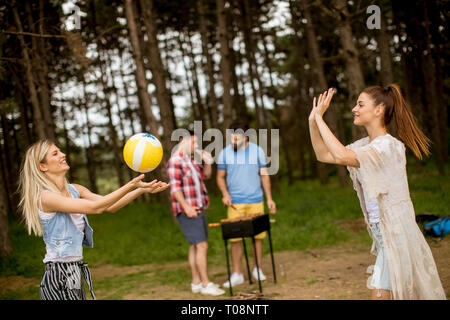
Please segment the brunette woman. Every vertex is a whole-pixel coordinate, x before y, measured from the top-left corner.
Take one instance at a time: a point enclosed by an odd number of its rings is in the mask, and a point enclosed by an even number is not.
[[[423,235],[415,221],[415,215],[409,192],[406,169],[405,145],[411,149],[417,158],[422,159],[422,153],[429,156],[429,140],[418,127],[410,108],[403,97],[398,85],[392,84],[387,86],[374,86],[364,89],[359,96],[355,106],[352,110],[354,117],[354,124],[366,128],[368,136],[345,146],[331,132],[323,118],[333,96],[335,89],[330,89],[319,96],[318,101],[314,98],[312,110],[309,117],[309,124],[312,143],[318,161],[333,164],[346,165],[359,199],[369,234],[374,241],[370,252],[377,256],[372,275],[367,282],[372,299],[447,299],[445,295],[431,251]],[[387,127],[393,120],[399,140],[389,134]]]

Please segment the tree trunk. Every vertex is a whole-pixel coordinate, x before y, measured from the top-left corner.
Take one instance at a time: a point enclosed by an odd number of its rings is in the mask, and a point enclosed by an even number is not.
[[[7,197],[4,190],[2,185],[0,183],[0,259],[4,259],[8,258],[12,251],[12,246],[11,244],[9,228],[7,211],[6,202],[5,198]],[[0,181],[4,180],[3,179],[2,173],[0,169]]]
[[[252,90],[252,96],[255,109],[256,129],[262,128],[266,128],[267,126],[265,119],[263,107],[258,101],[257,94],[258,93],[255,84],[257,82],[256,69],[256,61],[254,55],[254,46],[251,27],[251,18],[250,5],[248,0],[244,0],[242,1],[237,1],[240,3],[240,7],[241,29],[244,35],[245,51],[246,59],[249,66],[248,71],[249,78]]]
[[[187,31],[187,39],[184,40],[187,45],[188,51],[188,55],[191,61],[191,71],[194,88],[195,93],[198,107],[200,114],[200,120],[202,120],[202,132],[204,132],[205,128],[208,127],[208,117],[207,110],[204,105],[202,101],[202,96],[201,98],[199,83],[198,78],[197,65],[195,59],[191,42],[191,38],[189,30]]]
[[[443,17],[439,14],[440,10],[435,2],[424,3],[428,16],[426,20],[431,38],[428,38],[428,42],[435,65],[436,89],[439,108],[439,123],[440,139],[442,142],[441,149],[442,147],[441,153],[443,156],[444,163],[448,163],[449,155],[447,135],[448,131],[448,118],[447,105],[445,98],[445,91],[444,87],[445,77],[441,59],[444,55],[441,45],[431,45],[434,44],[439,44],[446,43],[446,39],[442,35],[444,34],[439,31],[440,26],[436,21],[442,21],[441,17]]]
[[[31,53],[32,70],[34,78],[39,81],[36,83],[40,106],[45,124],[46,135],[51,140],[56,141],[55,130],[55,126],[50,105],[48,79],[47,81],[48,68],[45,51],[45,38],[39,37],[31,37],[32,48]],[[31,32],[36,33],[35,22],[34,24],[31,8],[29,2],[25,2],[25,7],[28,17],[28,22]],[[39,7],[39,33],[44,33],[44,4],[42,0],[40,0]]]
[[[97,185],[95,157],[94,150],[92,146],[92,127],[89,118],[89,114],[88,110],[89,100],[86,89],[86,82],[83,74],[82,76],[83,96],[84,98],[81,104],[86,118],[86,123],[85,125],[88,141],[87,145],[85,149],[85,155],[86,157],[88,174],[90,186],[90,190],[94,193],[98,193],[98,189]]]
[[[187,83],[188,90],[192,106],[192,115],[193,121],[198,121],[202,119],[201,111],[200,110],[197,99],[194,96],[193,89],[194,85],[193,81],[194,82],[192,74],[192,70],[189,70],[189,68],[186,62],[185,58],[187,55],[186,51],[183,45],[185,43],[182,38],[182,33],[180,30],[179,34],[178,41],[181,54],[180,60],[183,65],[185,73],[185,79]]]
[[[348,81],[349,99],[349,103],[351,106],[355,105],[359,95],[365,87],[365,82],[359,60],[359,52],[353,40],[353,33],[351,27],[349,13],[347,7],[347,0],[336,0],[337,6],[341,14],[336,15],[341,20],[337,28],[339,33],[340,41],[342,47],[345,64],[345,72]],[[354,141],[368,135],[363,127],[352,125],[352,133]]]
[[[66,125],[67,121],[66,113],[64,105],[64,101],[60,107],[61,114],[63,127],[63,135],[65,143],[65,149],[64,151],[66,155],[66,160],[69,165],[72,165],[71,160],[71,149],[70,140],[67,127]],[[70,170],[68,171],[69,181],[73,181],[73,176],[74,170]]]
[[[12,171],[11,164],[12,163],[9,154],[9,148],[7,135],[9,134],[5,129],[5,125],[4,116],[0,109],[0,118],[2,126],[3,136],[3,147],[0,142],[0,176],[2,176],[2,179],[0,179],[0,192],[4,192],[4,198],[2,204],[5,208],[6,211],[12,211],[13,206],[13,202],[10,196],[14,193],[14,189],[11,184],[11,175]]]
[[[268,69],[270,84],[269,88],[270,92],[269,96],[272,96],[273,100],[274,109],[274,113],[276,121],[273,125],[274,128],[280,128],[281,143],[281,147],[286,161],[288,174],[288,181],[289,185],[292,185],[294,181],[293,171],[294,171],[292,158],[288,142],[287,131],[282,126],[281,112],[280,107],[278,101],[278,96],[277,89],[274,83],[272,75],[272,63],[267,46],[267,42],[262,27],[260,29],[260,38],[261,38],[264,50],[265,63]]]
[[[314,72],[316,80],[319,86],[317,93],[322,92],[328,89],[328,84],[326,79],[316,35],[312,18],[310,13],[309,4],[306,3],[306,0],[302,0],[300,3],[303,15],[306,20],[306,32],[308,47],[308,56]],[[331,130],[341,142],[345,143],[345,137],[341,136],[340,134],[338,118],[339,113],[336,105],[326,111],[325,118]],[[339,182],[340,186],[347,186],[347,171],[345,167],[341,166],[337,166]],[[324,168],[323,164],[321,168]]]
[[[300,28],[298,24],[297,5],[291,0],[289,3],[289,7],[291,14],[291,22],[294,33],[294,45],[296,49],[297,60],[296,71],[294,75],[297,82],[297,94],[298,96],[293,99],[293,102],[296,107],[299,120],[299,125],[300,141],[308,142],[306,143],[311,146],[309,135],[309,131],[307,128],[307,110],[301,110],[307,108],[305,107],[312,104],[308,96],[308,89],[307,80],[304,69],[305,62],[304,59],[305,50],[300,41],[300,36],[299,34]],[[329,177],[329,166],[323,163],[317,163],[317,173],[321,184],[327,184]],[[301,167],[302,171],[302,177],[306,177],[305,144],[300,142],[299,146]],[[310,156],[314,157],[313,152]]]
[[[132,94],[129,86],[125,78],[126,76],[123,69],[124,63],[124,55],[122,54],[121,56],[120,75],[121,82],[124,89],[126,101],[128,106],[125,110],[125,113],[129,121],[130,121],[132,133],[133,135],[139,132],[136,128],[134,113],[137,111],[141,127],[141,132],[145,132],[146,128],[145,113],[141,112],[142,108],[140,107],[140,103],[138,103],[137,110],[131,107],[133,104],[130,98]],[[134,76],[132,71],[130,74]]]
[[[19,34],[18,36],[22,50],[21,49],[23,57],[25,70],[26,71],[25,75],[28,86],[30,97],[31,103],[33,107],[34,123],[39,139],[45,139],[47,136],[45,125],[42,114],[39,104],[38,93],[37,95],[35,84],[36,82],[33,75],[32,69],[32,65],[29,53],[28,48],[23,35]],[[14,18],[18,32],[23,33],[23,29],[17,9],[14,5],[12,9]]]
[[[236,71],[236,65],[243,65],[243,57],[241,53],[241,49],[235,50],[232,47],[232,39],[236,39],[236,28],[239,33],[239,28],[235,27],[234,23],[234,19],[229,9],[228,11],[227,9],[226,14],[229,35],[230,37],[229,41],[230,55],[230,67],[233,71],[231,76],[233,89],[234,94],[232,104],[232,119],[239,119],[239,121],[250,123],[250,117],[247,110],[246,96],[245,93],[244,83],[246,80],[243,75],[239,76]]]
[[[150,127],[152,134],[159,139],[160,139],[158,132],[158,125],[155,118],[153,114],[151,100],[148,91],[148,82],[145,75],[145,69],[143,63],[141,50],[139,42],[138,34],[136,26],[135,15],[133,9],[133,5],[132,0],[125,0],[125,8],[130,40],[133,50],[133,57],[135,61],[136,68],[135,73],[137,87],[140,104],[141,104],[144,111],[147,123]]]
[[[209,43],[208,38],[207,27],[204,9],[203,2],[205,0],[197,0],[197,7],[199,18],[200,31],[202,44],[202,48],[203,54],[206,59],[206,65],[207,79],[209,90],[208,94],[209,100],[209,111],[211,123],[211,128],[218,128],[218,103],[217,98],[215,90],[214,63],[210,52],[208,46]]]
[[[154,4],[153,0],[140,0],[141,7],[143,12],[144,21],[148,38],[149,50],[149,64],[153,77],[153,81],[156,88],[156,96],[161,114],[161,122],[164,132],[163,138],[165,142],[166,150],[171,150],[175,143],[170,140],[171,134],[176,128],[176,125],[170,93],[166,86],[166,81],[165,72],[161,58],[157,39],[156,16],[154,10]]]
[[[101,58],[102,57],[101,48],[99,51],[99,65],[101,74],[100,75],[100,80],[105,96],[105,104],[107,113],[109,133],[110,142],[112,147],[114,164],[116,171],[118,179],[119,185],[121,186],[125,184],[122,168],[122,163],[120,150],[118,146],[117,136],[117,132],[112,119],[112,107],[110,98],[110,94],[111,88],[108,86],[104,62]]]
[[[227,8],[225,8],[225,4],[226,0],[216,0],[217,7],[218,31],[218,35],[220,43],[221,63],[222,82],[223,90],[222,98],[223,108],[223,126],[224,130],[228,128],[232,121],[232,111],[233,99],[231,94],[232,84],[232,73],[234,73],[234,69],[231,68],[230,59],[231,52],[229,46],[228,42],[227,13]],[[234,94],[236,97],[236,92]]]
[[[380,71],[381,79],[381,84],[385,86],[394,83],[394,78],[392,66],[392,59],[390,51],[390,36],[387,29],[387,20],[383,13],[381,16],[381,29],[379,30],[377,39],[380,56],[381,67]]]
[[[48,67],[46,49],[45,42],[46,44],[46,39],[41,36],[38,40],[38,46],[39,58],[38,62],[41,67],[41,71],[38,71],[39,87],[41,99],[43,114],[46,125],[48,135],[51,140],[56,141],[55,125],[50,102],[50,90],[48,82]],[[45,34],[44,23],[44,0],[39,0],[39,30],[41,34]]]
[[[26,103],[21,89],[19,89],[19,85],[16,83],[15,85],[15,97],[18,104],[20,108],[20,124],[21,136],[24,140],[25,145],[28,146],[31,144],[31,137],[29,127],[28,128],[29,121]],[[16,80],[18,78],[14,77],[15,81],[16,82]]]

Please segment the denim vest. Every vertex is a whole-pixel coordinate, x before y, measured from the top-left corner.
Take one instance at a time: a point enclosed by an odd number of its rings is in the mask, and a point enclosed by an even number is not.
[[[62,258],[69,256],[78,256],[82,255],[82,245],[93,247],[93,230],[89,224],[86,216],[84,213],[85,227],[84,232],[78,231],[69,214],[61,212],[56,212],[55,216],[48,220],[41,220],[43,228],[43,240],[48,245]],[[70,184],[68,184],[69,191],[74,198],[80,198],[80,195],[76,189]]]

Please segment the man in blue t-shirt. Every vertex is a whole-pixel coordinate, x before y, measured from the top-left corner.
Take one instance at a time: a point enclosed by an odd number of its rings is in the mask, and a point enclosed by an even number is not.
[[[245,215],[260,213],[264,213],[263,188],[266,195],[267,203],[270,213],[276,214],[276,206],[271,194],[270,178],[267,172],[266,164],[267,165],[265,153],[262,148],[255,144],[250,142],[248,137],[244,134],[249,128],[247,124],[243,123],[236,123],[231,125],[229,129],[234,130],[231,136],[231,144],[225,147],[219,154],[218,161],[217,184],[223,195],[222,201],[228,208],[228,218],[230,219]],[[233,272],[230,278],[231,286],[235,286],[244,282],[244,278],[241,267],[242,250],[241,239],[231,239],[231,253],[233,268]],[[262,245],[262,240],[266,235],[266,231],[255,236],[255,249],[259,268],[253,268],[253,276],[257,281],[259,272],[260,280],[265,280],[266,278],[261,269]],[[228,280],[223,285],[228,288],[230,284]]]

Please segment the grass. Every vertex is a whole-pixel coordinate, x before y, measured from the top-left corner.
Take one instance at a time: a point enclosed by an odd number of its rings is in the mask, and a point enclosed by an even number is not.
[[[360,219],[362,214],[356,194],[351,185],[345,188],[339,187],[335,179],[331,179],[331,183],[323,187],[318,181],[298,181],[290,186],[281,182],[279,192],[274,192],[274,197],[278,210],[275,216],[276,222],[272,224],[272,239],[275,252],[329,247],[348,242],[357,242],[370,246],[370,239],[366,232],[355,233],[349,229],[340,227],[335,221]],[[116,213],[107,213],[89,216],[90,223],[94,229],[94,248],[84,248],[84,259],[90,266],[107,263],[122,266],[149,264],[162,265],[169,262],[186,262],[188,245],[177,224],[172,223],[170,207],[155,203],[134,202]],[[14,254],[6,261],[0,261],[0,277],[17,275],[37,279],[42,277],[45,248],[42,238],[27,235],[24,225],[11,221],[10,228]],[[416,214],[427,212],[442,216],[447,215],[450,202],[448,195],[450,183],[447,175],[439,176],[432,167],[425,167],[423,173],[417,174],[408,169],[410,190]],[[108,299],[120,299],[129,293],[130,284],[146,283],[146,290],[152,286],[161,285],[180,286],[190,278],[190,271],[186,269],[174,269],[166,270],[162,267],[154,273],[142,272],[94,281],[95,290],[109,292]],[[224,247],[220,228],[209,228],[209,249],[208,260],[210,264],[220,265],[224,264]],[[0,299],[39,299],[37,287],[29,287],[14,291],[0,292]],[[209,222],[215,222],[225,217],[226,211],[221,202],[221,197],[212,195],[210,208],[207,212]],[[265,241],[264,254],[269,253],[269,247]]]

